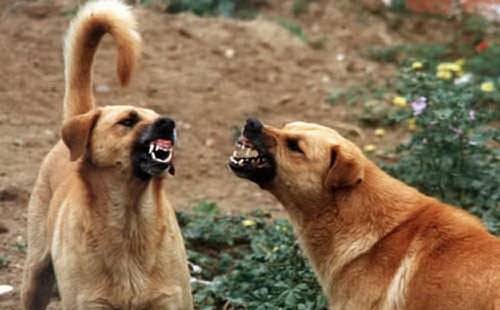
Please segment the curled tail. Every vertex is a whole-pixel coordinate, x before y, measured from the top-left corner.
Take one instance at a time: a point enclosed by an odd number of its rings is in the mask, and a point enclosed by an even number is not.
[[[94,100],[92,86],[92,68],[94,56],[101,38],[108,32],[113,38],[117,46],[117,74],[121,85],[126,86],[130,79],[138,57],[140,53],[141,41],[140,36],[136,29],[137,27],[135,19],[129,7],[119,0],[100,0],[88,2],[80,9],[77,15],[72,21],[65,38],[64,49],[65,73],[65,92],[63,121],[73,116],[85,113],[94,108]]]

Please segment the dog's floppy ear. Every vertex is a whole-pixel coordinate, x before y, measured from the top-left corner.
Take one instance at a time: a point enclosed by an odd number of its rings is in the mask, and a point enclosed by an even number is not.
[[[64,122],[62,128],[62,139],[68,148],[70,152],[70,160],[74,161],[79,158],[84,154],[87,147],[90,134],[100,113],[94,110],[88,112],[84,114],[78,115]]]
[[[334,189],[344,187],[352,186],[361,182],[364,176],[364,170],[362,164],[351,154],[343,147],[336,145],[331,148],[331,160],[330,167],[325,180],[325,184],[327,188]]]

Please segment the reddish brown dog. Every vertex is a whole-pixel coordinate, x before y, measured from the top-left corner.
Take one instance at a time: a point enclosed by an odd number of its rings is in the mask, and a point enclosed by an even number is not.
[[[62,139],[50,152],[43,162],[29,205],[28,216],[28,251],[22,291],[22,302],[24,309],[46,309],[56,281],[63,309],[193,309],[185,248],[175,216],[164,189],[166,171],[173,173],[173,146],[175,142],[175,122],[151,110],[128,106],[95,107],[92,89],[92,65],[95,52],[103,35],[110,32],[118,47],[118,75],[122,84],[127,84],[140,50],[140,40],[133,15],[127,6],[117,0],[103,0],[86,4],[72,22],[65,41],[65,65],[66,85]]]
[[[299,122],[291,123],[280,129],[262,125],[257,119],[249,119],[245,127],[243,135],[229,165],[237,175],[255,182],[262,188],[271,192],[284,206],[288,212],[300,243],[311,263],[332,309],[500,309],[500,240],[488,233],[478,219],[457,208],[445,204],[423,194],[386,174],[363,155],[359,148],[332,129],[314,124]]]

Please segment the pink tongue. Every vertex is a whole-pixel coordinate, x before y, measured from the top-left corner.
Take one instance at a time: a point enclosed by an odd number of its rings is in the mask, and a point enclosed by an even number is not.
[[[172,145],[172,141],[170,140],[160,139],[158,139],[152,142],[155,142],[153,143],[160,146],[161,147],[166,148],[170,148]]]

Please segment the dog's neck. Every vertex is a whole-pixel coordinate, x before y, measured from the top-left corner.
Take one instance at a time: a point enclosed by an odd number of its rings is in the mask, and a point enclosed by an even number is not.
[[[290,218],[302,247],[310,260],[319,278],[324,290],[331,290],[332,280],[351,262],[372,249],[375,244],[399,225],[412,217],[415,212],[414,206],[419,205],[416,200],[431,199],[419,193],[414,189],[391,177],[377,167],[372,163],[368,163],[363,182],[353,187],[336,190],[327,197],[317,196],[307,202],[304,201],[297,203],[281,195],[276,195],[288,211]]]
[[[97,168],[90,163],[82,162],[80,169],[80,174],[87,190],[89,198],[93,202],[88,204],[92,209],[90,212],[101,217],[103,225],[108,229],[115,229],[123,231],[123,236],[127,236],[129,231],[132,236],[133,234],[132,230],[153,228],[153,223],[158,220],[157,216],[159,201],[164,197],[157,197],[163,194],[162,190],[157,188],[162,187],[162,178],[155,178],[147,181],[143,181],[131,174],[129,175],[123,173],[112,168]],[[141,227],[133,227],[133,226],[141,225]]]

